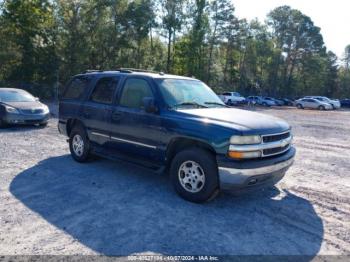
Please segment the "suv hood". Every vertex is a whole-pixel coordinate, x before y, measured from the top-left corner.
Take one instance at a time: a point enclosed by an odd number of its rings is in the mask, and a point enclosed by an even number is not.
[[[267,134],[280,133],[290,129],[289,124],[283,120],[276,117],[271,116],[263,114],[240,109],[228,108],[210,108],[206,109],[191,109],[179,110],[177,111],[188,115],[186,116],[201,122],[210,123],[228,128],[235,129],[239,131],[243,134]]]

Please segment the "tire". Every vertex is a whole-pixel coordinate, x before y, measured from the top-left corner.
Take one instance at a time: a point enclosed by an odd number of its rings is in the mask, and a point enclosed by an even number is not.
[[[232,102],[230,98],[227,102],[227,103],[230,107],[232,104]]]
[[[331,106],[332,104],[332,109],[335,110],[336,110],[336,108],[332,103]]]
[[[265,102],[263,102],[262,105],[266,107],[268,107],[268,104]]]
[[[303,106],[301,104],[297,104],[297,108],[299,109],[303,109]]]
[[[81,163],[87,162],[90,158],[90,142],[88,138],[86,133],[85,128],[79,125],[74,127],[70,134],[69,143],[70,152],[74,160]]]
[[[39,124],[39,126],[44,128],[45,127],[48,125],[48,122],[43,123]]]
[[[325,110],[325,107],[321,105],[321,106],[318,107],[318,109],[322,111]]]
[[[202,149],[193,148],[191,149],[187,149],[178,153],[172,161],[170,169],[170,177],[175,190],[179,196],[188,201],[196,203],[202,203],[214,199],[219,192],[218,171],[217,164],[214,157],[207,151]],[[191,185],[197,185],[195,187]]]

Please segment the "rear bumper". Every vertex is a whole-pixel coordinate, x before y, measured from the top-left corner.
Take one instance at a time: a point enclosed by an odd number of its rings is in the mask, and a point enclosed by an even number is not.
[[[9,114],[9,113],[5,115],[4,120],[6,123],[11,124],[42,124],[48,122],[50,114],[49,113],[45,114],[25,115],[27,114]]]
[[[293,163],[296,150],[293,146],[288,152],[278,157],[267,159],[243,162],[237,162],[225,160],[222,157],[218,159],[220,187],[222,190],[237,191],[241,191],[274,185],[282,179],[289,168]]]

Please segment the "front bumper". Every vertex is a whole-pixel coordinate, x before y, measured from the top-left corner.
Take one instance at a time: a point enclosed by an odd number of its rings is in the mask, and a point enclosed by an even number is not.
[[[251,160],[252,161],[242,162],[230,161],[226,160],[222,157],[218,159],[220,187],[223,190],[236,191],[240,191],[252,189],[259,187],[272,186],[281,180],[284,176],[286,172],[293,163],[296,151],[293,146],[289,151],[280,156],[267,159]]]
[[[25,114],[15,114],[7,113],[4,118],[4,121],[9,124],[42,124],[48,122],[50,114],[49,113],[45,114],[33,114],[29,115]]]

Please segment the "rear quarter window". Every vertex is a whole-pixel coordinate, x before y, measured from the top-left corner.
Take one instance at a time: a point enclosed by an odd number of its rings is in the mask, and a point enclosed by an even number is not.
[[[65,89],[61,98],[62,99],[81,99],[90,82],[91,79],[87,77],[77,77],[73,79],[72,79]]]

